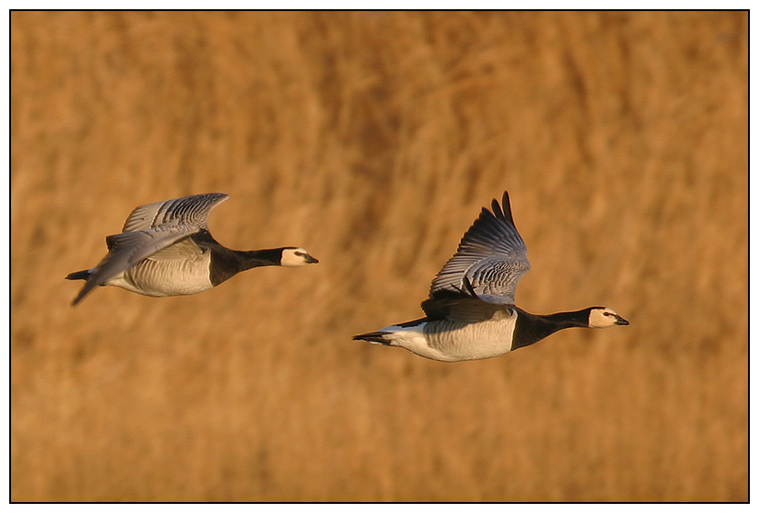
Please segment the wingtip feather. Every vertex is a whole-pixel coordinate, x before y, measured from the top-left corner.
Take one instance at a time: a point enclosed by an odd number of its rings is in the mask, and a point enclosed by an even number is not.
[[[494,216],[500,219],[503,219],[504,217],[502,210],[499,204],[498,200],[494,199],[492,201],[492,209]]]
[[[71,303],[71,307],[75,307],[84,297],[86,294],[90,292],[91,288],[87,288],[86,284],[85,286],[80,292],[74,299]]]
[[[505,190],[502,199],[502,206],[504,218],[514,225],[513,217],[511,210],[511,204],[509,196],[508,191]]]

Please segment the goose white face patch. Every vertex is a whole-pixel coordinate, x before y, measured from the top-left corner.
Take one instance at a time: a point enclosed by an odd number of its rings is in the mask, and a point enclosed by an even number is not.
[[[614,311],[608,308],[595,308],[590,311],[588,324],[590,328],[605,328],[622,324],[619,322],[623,319]]]
[[[302,248],[288,248],[282,250],[280,262],[280,266],[294,267],[301,266],[312,263],[316,263],[319,261],[310,255]]]

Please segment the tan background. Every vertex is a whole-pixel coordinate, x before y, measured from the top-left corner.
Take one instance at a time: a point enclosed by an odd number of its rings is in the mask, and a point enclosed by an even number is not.
[[[748,456],[748,18],[746,13],[14,13],[11,17],[11,322],[11,494],[13,500],[350,500],[385,501],[748,500]],[[482,206],[507,188],[518,227],[527,243],[533,270],[520,284],[518,304],[531,312],[546,313],[602,304],[618,310],[632,325],[604,331],[568,330],[509,356],[454,365],[428,361],[401,350],[351,341],[351,335],[418,317],[428,286]],[[206,294],[157,300],[113,288],[99,288],[74,310],[68,305],[82,284],[62,280],[67,273],[95,265],[105,252],[104,237],[119,230],[128,212],[141,204],[212,190],[233,196],[211,215],[212,232],[223,245],[243,249],[301,244],[322,261],[317,267],[250,270]]]

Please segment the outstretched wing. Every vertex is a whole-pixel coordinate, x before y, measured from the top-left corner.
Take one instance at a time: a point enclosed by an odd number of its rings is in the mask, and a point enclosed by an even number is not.
[[[209,214],[212,209],[220,203],[228,199],[229,195],[222,193],[207,193],[154,203],[140,206],[134,209],[125,222],[122,232],[129,232],[149,229],[165,224],[180,225],[185,224],[206,229]]]
[[[144,230],[132,231],[106,237],[109,252],[97,266],[93,268],[83,288],[74,300],[73,305],[77,304],[84,296],[96,286],[105,284],[108,280],[154,254],[200,231],[198,227],[191,225],[163,225]]]
[[[520,278],[531,269],[526,255],[527,249],[514,224],[508,193],[504,191],[501,207],[496,199],[492,203],[492,212],[485,208],[462,238],[456,254],[447,262],[432,282],[429,295],[432,301],[453,292],[457,292],[474,295],[482,301],[498,304],[515,304],[515,291]]]

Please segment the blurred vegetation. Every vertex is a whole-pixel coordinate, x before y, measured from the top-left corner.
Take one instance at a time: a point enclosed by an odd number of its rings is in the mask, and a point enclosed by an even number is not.
[[[11,500],[29,501],[746,501],[748,497],[748,18],[747,12],[346,12],[160,12],[12,12],[11,17]],[[606,304],[631,321],[630,327],[604,331],[569,330],[502,358],[453,364],[428,361],[403,350],[352,342],[351,335],[418,317],[429,285],[481,208],[508,188],[516,223],[527,244],[533,270],[519,284],[518,306],[539,314]],[[222,244],[239,249],[302,245],[321,261],[317,267],[251,270],[201,295],[156,300],[113,288],[100,288],[75,309],[68,306],[81,284],[62,280],[66,273],[95,265],[105,253],[104,237],[117,232],[134,206],[212,190],[232,195],[210,218],[211,231]]]

